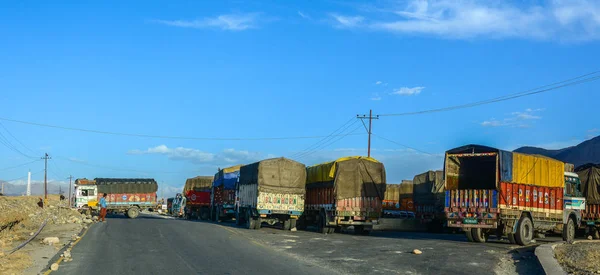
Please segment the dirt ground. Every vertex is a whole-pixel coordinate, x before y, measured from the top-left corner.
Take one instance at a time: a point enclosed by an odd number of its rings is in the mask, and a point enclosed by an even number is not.
[[[49,260],[77,234],[81,232],[87,223],[93,222],[88,217],[66,207],[67,201],[60,201],[58,195],[49,195],[48,203],[42,209],[37,204],[39,197],[12,197],[0,196],[0,274],[37,274],[47,266]],[[39,235],[21,249],[9,255],[9,251],[31,238],[40,227],[44,221],[48,222]],[[51,245],[41,243],[45,237],[59,237],[59,243]]]
[[[596,242],[581,242],[571,245],[560,245],[555,248],[555,256],[565,271],[566,271],[570,274],[596,274],[600,273],[600,242],[594,241]]]

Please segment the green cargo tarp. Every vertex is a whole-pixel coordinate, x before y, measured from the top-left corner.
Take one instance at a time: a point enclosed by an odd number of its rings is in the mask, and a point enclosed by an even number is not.
[[[158,187],[157,183],[154,179],[140,178],[96,178],[95,181],[98,189],[98,193],[116,194],[127,193],[153,193],[157,191]]]
[[[401,184],[400,185],[399,195],[400,199],[406,199],[411,198],[413,197],[414,185],[412,180],[402,180]]]
[[[198,176],[196,177],[187,179],[183,190],[183,194],[187,194],[187,192],[191,190],[196,191],[206,191],[211,189],[214,176]]]
[[[424,204],[436,202],[440,194],[444,194],[444,190],[443,171],[429,171],[415,176],[413,180],[413,199],[415,203]]]
[[[269,193],[290,194],[305,194],[306,168],[304,164],[285,158],[273,158],[242,166],[240,169],[239,184],[242,185],[258,183],[258,191]]]
[[[600,164],[593,164],[589,163],[578,167],[575,170],[579,177],[581,182],[581,189],[586,199],[586,204],[600,204]]]
[[[399,201],[400,195],[400,184],[386,184],[386,187],[384,199],[386,201]]]
[[[334,190],[337,200],[360,197],[377,197],[383,201],[386,189],[386,174],[384,164],[373,160],[358,158],[347,159],[335,161],[335,176],[327,182],[312,182],[307,184],[307,187],[326,186],[334,186]],[[319,165],[307,168],[319,170]]]

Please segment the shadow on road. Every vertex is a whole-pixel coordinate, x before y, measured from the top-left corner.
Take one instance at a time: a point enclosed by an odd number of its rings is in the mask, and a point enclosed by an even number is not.
[[[142,214],[135,218],[136,219],[158,219],[163,220],[165,219],[159,216],[146,214]],[[108,219],[131,219],[123,214],[107,214],[106,217]]]

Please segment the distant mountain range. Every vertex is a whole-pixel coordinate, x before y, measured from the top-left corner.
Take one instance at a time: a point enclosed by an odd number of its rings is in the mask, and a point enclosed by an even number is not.
[[[16,196],[25,195],[27,187],[26,184],[13,184],[0,180],[0,187],[4,182],[4,195],[9,196]],[[68,183],[66,184],[48,183],[48,194],[59,194],[61,191],[66,197],[68,194],[68,190],[69,188]],[[31,196],[41,196],[44,194],[43,183],[31,183]]]
[[[528,154],[537,154],[549,157],[568,163],[574,164],[576,167],[583,164],[590,163],[600,163],[600,136],[599,136],[583,142],[575,146],[555,150],[551,150],[535,147],[526,146],[517,149],[513,151]]]

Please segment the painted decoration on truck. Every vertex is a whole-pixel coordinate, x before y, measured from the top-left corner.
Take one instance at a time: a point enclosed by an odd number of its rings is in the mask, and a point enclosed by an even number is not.
[[[293,194],[285,194],[275,193],[259,192],[257,207],[259,209],[277,210],[300,211],[304,211],[304,200],[303,195]]]

